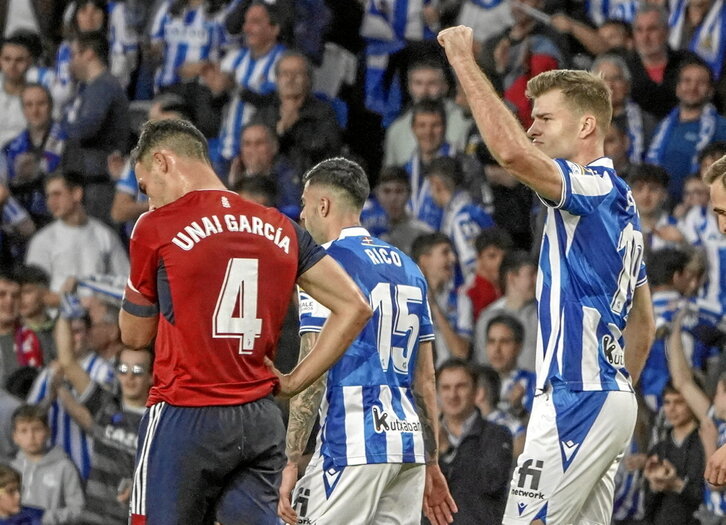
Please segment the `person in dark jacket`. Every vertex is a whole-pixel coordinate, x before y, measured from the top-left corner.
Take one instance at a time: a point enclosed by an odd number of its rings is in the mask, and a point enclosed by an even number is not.
[[[484,420],[475,405],[477,371],[463,360],[451,359],[441,365],[437,374],[437,389],[442,416],[439,435],[439,463],[459,510],[454,516],[454,525],[501,525],[505,506],[512,462],[512,437],[506,427]]]

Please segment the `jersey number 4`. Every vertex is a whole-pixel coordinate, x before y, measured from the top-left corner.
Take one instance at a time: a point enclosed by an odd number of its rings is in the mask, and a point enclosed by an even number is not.
[[[393,286],[389,283],[377,283],[371,292],[370,301],[373,310],[378,312],[378,328],[377,341],[381,365],[384,371],[388,370],[390,361],[393,363],[394,371],[403,374],[408,374],[411,356],[417,342],[420,327],[418,315],[409,312],[409,303],[419,304],[423,302],[421,288],[407,285],[397,285]],[[402,346],[394,346],[397,342]]]
[[[253,354],[255,339],[261,335],[262,327],[262,319],[257,318],[258,278],[258,269],[259,263],[257,259],[241,258],[233,258],[229,260],[224,280],[218,297],[213,319],[213,338],[239,338],[240,342],[239,353],[245,355]]]

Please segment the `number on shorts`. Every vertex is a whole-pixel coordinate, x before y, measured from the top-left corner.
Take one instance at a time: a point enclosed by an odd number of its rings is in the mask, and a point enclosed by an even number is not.
[[[387,371],[391,362],[393,363],[394,371],[403,374],[407,374],[412,353],[418,339],[419,329],[419,317],[415,314],[409,312],[409,303],[422,304],[422,292],[420,288],[408,285],[393,285],[393,293],[396,297],[392,299],[390,283],[378,283],[370,294],[370,303],[373,310],[378,312],[378,326],[377,343],[382,370]],[[396,343],[402,346],[394,346],[394,338]]]
[[[255,259],[243,258],[231,258],[228,263],[226,274],[218,298],[213,319],[213,338],[239,338],[240,342],[239,354],[251,354],[254,348],[255,339],[261,335],[262,327],[262,319],[257,318],[258,276],[259,261]]]
[[[622,314],[625,305],[632,295],[638,276],[643,255],[643,237],[641,232],[634,229],[632,223],[628,223],[621,233],[618,242],[618,251],[621,253],[623,265],[618,278],[617,289],[611,301],[611,310],[617,314]]]

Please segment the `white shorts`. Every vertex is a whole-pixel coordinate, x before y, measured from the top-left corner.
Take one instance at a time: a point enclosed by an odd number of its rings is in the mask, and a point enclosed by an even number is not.
[[[370,464],[324,469],[324,458],[316,451],[301,479],[297,482],[293,497],[293,505],[298,515],[298,524],[323,525],[417,525],[421,523],[423,494],[425,481],[425,465],[409,463],[403,464]]]
[[[510,487],[503,525],[530,524],[533,520],[541,519],[549,525],[610,525],[612,512],[615,472],[633,433],[637,411],[635,395],[629,392],[574,392],[560,387],[535,397],[527,433],[524,451],[519,457]]]

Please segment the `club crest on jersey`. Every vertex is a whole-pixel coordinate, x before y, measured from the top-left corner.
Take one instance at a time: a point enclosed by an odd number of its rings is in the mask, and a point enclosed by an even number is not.
[[[385,411],[377,406],[373,406],[372,411],[374,427],[375,432],[379,433],[392,431],[397,432],[417,432],[421,431],[421,424],[419,421],[411,422],[399,419],[396,414]]]
[[[613,336],[609,334],[607,334],[602,337],[601,343],[606,357],[609,363],[614,366],[623,367],[625,366],[623,350]]]

